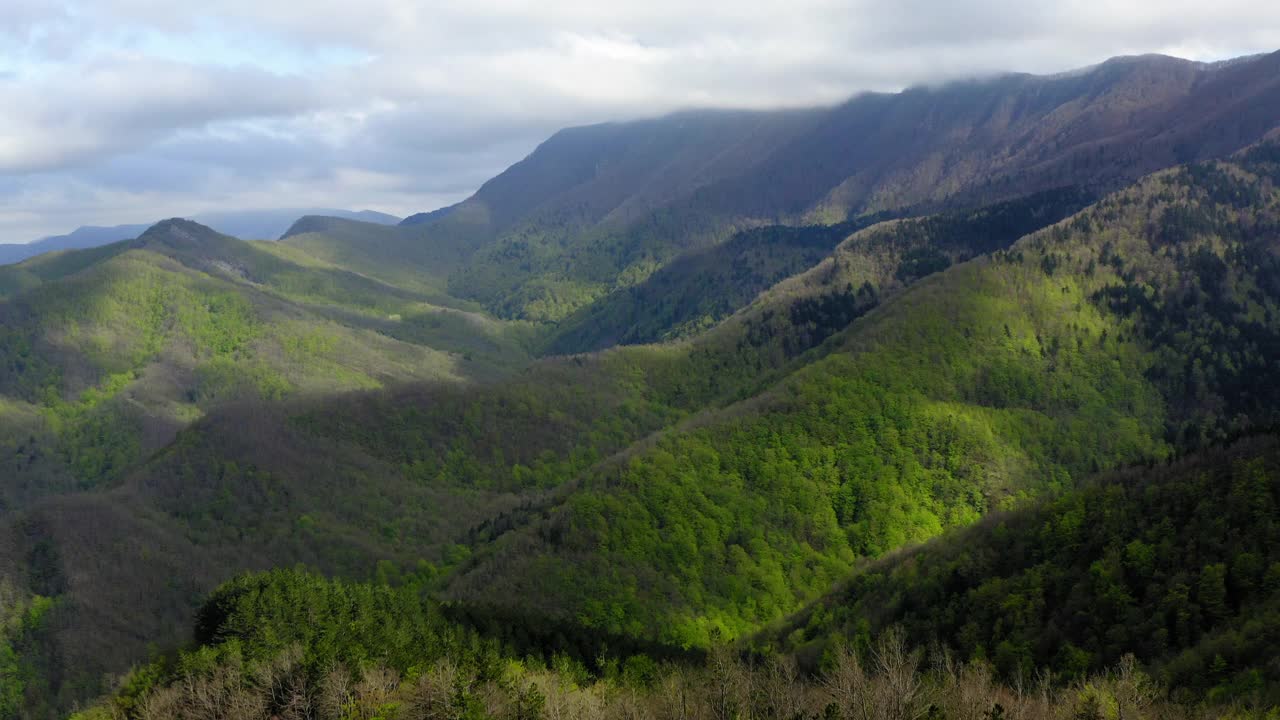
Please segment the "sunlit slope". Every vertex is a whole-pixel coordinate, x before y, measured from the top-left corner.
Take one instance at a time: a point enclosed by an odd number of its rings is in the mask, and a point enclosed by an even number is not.
[[[859,561],[972,521],[988,510],[1059,487],[1117,463],[1164,457],[1173,446],[1189,447],[1247,425],[1274,421],[1270,391],[1249,391],[1239,380],[1273,377],[1277,321],[1274,149],[1263,148],[1238,165],[1204,165],[1160,174],[1004,251],[957,266],[921,282],[853,323],[826,357],[798,371],[763,396],[709,415],[593,469],[554,513],[500,539],[452,584],[451,593],[474,602],[521,603],[595,623],[599,627],[700,645],[714,635],[736,636],[781,618],[840,577]]]
[[[817,662],[825,649],[845,640],[857,642],[896,624],[915,642],[945,642],[959,657],[987,659],[1008,679],[1047,668],[1067,680],[1116,662],[1127,652],[1154,668],[1166,685],[1219,700],[1256,701],[1258,692],[1272,701],[1280,671],[1273,652],[1280,635],[1280,449],[1275,436],[1262,436],[1201,452],[1179,460],[1112,473],[1040,504],[992,517],[976,528],[949,534],[922,547],[858,569],[838,589],[758,640],[800,652],[809,662]]]

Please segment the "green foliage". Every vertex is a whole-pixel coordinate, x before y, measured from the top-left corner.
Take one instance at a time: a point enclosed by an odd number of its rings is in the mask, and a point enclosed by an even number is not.
[[[987,658],[1009,679],[1047,666],[1067,677],[1079,677],[1113,664],[1130,651],[1155,666],[1168,685],[1189,691],[1188,697],[1245,698],[1265,687],[1274,695],[1280,675],[1271,650],[1280,637],[1280,586],[1265,580],[1265,568],[1280,561],[1280,441],[1268,437],[1241,442],[1229,450],[1214,450],[1170,464],[1127,470],[1022,510],[992,518],[978,528],[941,539],[917,551],[859,571],[839,592],[817,604],[776,634],[792,646],[830,643],[835,636],[865,637],[866,632],[899,624],[917,641],[940,639],[964,657]]]
[[[302,393],[376,388],[384,383],[429,378],[463,379],[470,372],[486,377],[502,374],[525,358],[523,349],[494,321],[425,304],[423,296],[312,260],[308,265],[271,253],[262,245],[245,243],[185,221],[165,221],[131,243],[32,259],[19,267],[38,282],[0,304],[0,393],[15,400],[0,407],[0,443],[25,481],[0,491],[8,503],[64,488],[92,488],[111,484],[203,412],[237,400],[277,400]],[[428,312],[451,322],[398,333]],[[387,320],[387,311],[411,313],[407,323]],[[44,416],[35,420],[28,408],[39,408]]]
[[[438,605],[422,597],[419,588],[412,584],[399,587],[337,581],[295,571],[277,571],[239,578],[221,586],[203,605],[196,618],[196,638],[199,643],[219,647],[216,655],[206,649],[182,658],[186,666],[216,664],[219,654],[234,653],[243,661],[266,660],[293,646],[304,647],[302,662],[313,673],[324,673],[337,664],[358,668],[378,661],[403,672],[415,666],[422,667],[446,656],[463,665],[481,667],[490,675],[497,673],[501,658],[497,646],[485,642],[449,622]]]
[[[1171,401],[1170,437],[1181,445],[1197,446],[1218,442],[1253,427],[1267,427],[1280,423],[1280,396],[1274,384],[1258,380],[1276,374],[1280,347],[1280,329],[1274,319],[1280,315],[1280,259],[1273,250],[1280,234],[1280,222],[1273,213],[1260,212],[1268,206],[1257,180],[1230,166],[1196,165],[1164,177],[1161,193],[1186,199],[1165,207],[1148,239],[1151,255],[1168,257],[1189,270],[1175,275],[1158,265],[1112,252],[1099,260],[1112,265],[1121,280],[1100,290],[1094,299],[1133,320],[1137,332],[1159,352],[1149,374]]]
[[[0,717],[18,717],[31,706],[43,707],[44,703],[41,692],[42,668],[34,666],[29,659],[36,655],[33,648],[39,641],[47,615],[55,603],[48,597],[26,595],[4,580],[0,580]]]
[[[716,632],[733,637],[781,618],[827,587],[860,557],[874,556],[973,521],[992,504],[1058,487],[1100,465],[1162,454],[1160,402],[1141,377],[1142,355],[1131,348],[1100,347],[1094,340],[1107,322],[1075,293],[1063,293],[1036,272],[972,264],[936,285],[849,338],[861,346],[829,356],[793,375],[756,410],[726,413],[709,425],[665,437],[654,446],[598,471],[537,534],[553,554],[522,559],[530,570],[514,581],[534,585],[543,608],[561,604],[584,622],[616,633],[656,633],[669,642],[702,645]],[[510,580],[478,571],[462,587],[485,598],[508,592]],[[1017,368],[1016,380],[990,373],[991,367]],[[1054,339],[1064,350],[1048,351]]]
[[[1221,717],[1222,705],[1179,706],[1162,700],[1162,690],[1128,655],[1107,671],[1069,687],[1040,686],[1034,694],[996,684],[985,662],[958,663],[948,658],[926,664],[918,650],[909,650],[898,631],[885,632],[861,651],[838,647],[812,675],[799,673],[794,659],[786,656],[745,658],[720,645],[701,662],[686,657],[660,664],[642,653],[623,658],[602,651],[593,670],[563,654],[527,654],[521,660],[492,638],[442,617],[448,610],[418,596],[412,585],[400,589],[329,581],[292,570],[238,578],[215,591],[199,613],[196,636],[206,644],[133,670],[107,699],[74,719],[237,716],[254,720],[274,717],[361,718],[403,717],[526,720],[567,716],[592,720],[632,713],[642,716],[718,720],[740,716],[767,718],[947,717],[1004,718],[1008,706],[1012,716],[1032,718],[1094,718]],[[533,627],[505,627],[508,633]]]
[[[83,474],[115,474],[132,465],[126,487],[44,510],[51,518],[112,517],[116,543],[141,530],[157,537],[126,570],[151,584],[129,612],[159,626],[184,616],[197,593],[236,568],[312,562],[328,572],[375,575],[395,591],[274,581],[230,600],[238,630],[181,670],[208,680],[228,665],[237,679],[290,657],[313,673],[338,662],[412,673],[410,647],[453,642],[429,602],[413,611],[425,587],[441,588],[494,619],[525,614],[511,626],[585,627],[583,634],[699,647],[780,621],[861,563],[1057,491],[1100,469],[1169,454],[1171,444],[1188,445],[1175,426],[1241,428],[1209,417],[1224,406],[1249,419],[1240,366],[1265,377],[1272,290],[1260,243],[1236,236],[1268,228],[1273,190],[1233,167],[1151,180],[1009,247],[1016,231],[1054,221],[1080,198],[1068,191],[993,209],[879,224],[854,234],[808,272],[779,284],[705,334],[682,342],[546,360],[500,383],[465,389],[420,379],[465,380],[521,356],[532,322],[514,325],[435,305],[428,289],[393,274],[392,257],[434,233],[434,223],[392,240],[364,270],[349,272],[297,245],[254,248],[177,223],[103,263],[19,294],[2,306],[17,319],[2,388],[23,398],[5,418],[6,427],[30,427],[24,409],[40,404],[55,432],[86,448],[126,448],[126,454],[64,454]],[[519,224],[470,266],[452,265],[451,282],[508,316],[551,320],[612,289],[643,283],[685,248],[676,234],[711,243],[730,236],[729,224],[677,209],[658,215],[643,232],[570,213],[551,224]],[[1154,330],[1186,296],[1142,304],[1183,283],[1213,320],[1191,337],[1212,344],[1244,337],[1243,356],[1223,352],[1203,381],[1206,402],[1182,404],[1160,368],[1181,368],[1182,339]],[[1204,557],[1184,583],[1186,596],[1229,625],[1235,576],[1267,583],[1270,556],[1252,551],[1239,558]],[[1159,574],[1159,549],[1142,537],[1087,569],[1110,603],[1125,602],[1117,561]],[[90,607],[112,578],[100,545],[86,542],[73,600]],[[1228,695],[1258,685],[1229,652],[1216,651],[1205,671]],[[984,645],[984,656],[1003,670],[1025,667],[1036,648],[1011,635]],[[1097,667],[1092,645],[1072,641],[1054,656],[1066,673]],[[162,451],[107,434],[166,438],[206,411],[205,417]],[[746,260],[764,283],[778,271],[759,252]],[[402,612],[439,638],[377,618]],[[454,711],[477,713],[477,695],[462,693]],[[84,613],[66,638],[95,632]],[[195,557],[216,559],[208,570],[180,566]],[[27,458],[33,434],[9,444]],[[235,403],[289,395],[288,404]],[[342,623],[314,620],[335,609]],[[1233,297],[1229,313],[1209,305]],[[135,424],[124,408],[144,408]]]
[[[327,270],[325,286],[338,282],[344,295],[357,288],[365,302],[380,303],[408,291],[431,303],[464,310],[476,310],[477,306],[445,294],[445,277],[468,257],[473,249],[467,233],[455,234],[432,227],[410,226],[389,226],[335,218],[307,217],[297,222],[279,243],[254,244],[257,248],[298,264]],[[306,275],[295,272],[293,278],[281,280],[295,290],[347,302],[339,293],[306,289],[315,273]],[[383,286],[382,293],[376,294],[369,292],[376,289],[370,278]],[[387,292],[393,287],[399,292]]]

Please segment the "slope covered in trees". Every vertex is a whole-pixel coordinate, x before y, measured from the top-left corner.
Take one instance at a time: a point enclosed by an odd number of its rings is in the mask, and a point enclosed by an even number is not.
[[[1102,467],[1166,453],[1180,439],[1174,421],[1184,409],[1164,396],[1153,358],[1169,354],[1145,339],[1139,317],[1114,307],[1110,296],[1146,268],[1161,269],[1169,287],[1199,286],[1187,255],[1236,222],[1263,228],[1267,203],[1232,214],[1209,197],[1210,176],[1198,168],[1152,179],[990,258],[962,261],[1013,240],[1004,225],[1056,218],[1054,195],[973,212],[882,223],[852,235],[817,267],[772,289],[707,334],[673,345],[613,349],[593,356],[544,361],[509,381],[462,391],[440,386],[294,404],[217,410],[106,496],[42,503],[11,528],[15,557],[30,559],[41,541],[51,549],[52,576],[68,578],[52,626],[65,663],[78,669],[116,667],[134,652],[127,641],[102,634],[91,609],[121,585],[158,590],[107,603],[121,624],[145,607],[147,637],[173,637],[196,593],[238,568],[309,562],[326,571],[364,576],[383,558],[399,573],[420,570],[487,612],[528,612],[584,622],[594,631],[680,644],[704,645],[714,634],[739,637],[780,619],[823,591],[860,561],[976,520],[982,513],[1067,484]],[[169,561],[107,564],[101,542],[83,543],[76,517],[108,516],[111,537],[152,536]],[[1168,250],[1147,240],[1148,200],[1172,208],[1207,208],[1210,233],[1184,238]],[[1265,194],[1271,187],[1231,165],[1216,170]],[[206,266],[212,257],[187,248],[184,262]],[[1250,270],[1232,254],[1219,247],[1233,274]],[[93,657],[95,635],[115,647]],[[203,558],[199,573],[181,567],[188,557]],[[1231,394],[1231,387],[1214,382],[1205,391]],[[265,287],[274,275],[255,270]]]
[[[6,505],[27,496],[110,483],[209,409],[237,400],[272,400],[319,391],[335,392],[432,379],[460,382],[496,376],[524,361],[525,353],[500,324],[488,319],[431,305],[417,295],[342,269],[312,263],[304,265],[278,256],[271,244],[251,245],[185,221],[167,221],[133,241],[90,250],[43,256],[4,270],[0,316],[0,462],[11,479],[0,492]]]
[[[973,521],[984,512],[1054,489],[1114,464],[1161,457],[1188,444],[1188,422],[1207,438],[1237,428],[1243,416],[1219,413],[1218,406],[1259,408],[1252,421],[1267,422],[1269,407],[1257,405],[1229,371],[1244,364],[1256,382],[1272,376],[1274,357],[1264,352],[1277,317],[1273,292],[1276,194],[1264,152],[1232,164],[1197,166],[1159,174],[989,258],[978,258],[921,282],[852,324],[828,355],[793,374],[768,393],[665,435],[587,473],[577,490],[547,516],[497,542],[451,583],[453,597],[504,604],[509,598],[610,631],[657,637],[679,644],[702,644],[715,634],[733,637],[780,619],[864,559]],[[1202,296],[1223,303],[1221,311],[1176,337],[1147,331],[1162,308],[1191,307]],[[1151,314],[1115,307],[1114,293],[1137,286],[1147,288]],[[1202,394],[1189,399],[1168,367],[1196,368]],[[1226,333],[1240,339],[1195,363],[1205,333]],[[1193,232],[1169,233],[1187,215],[1198,220]]]
[[[693,335],[709,328],[750,303],[760,293],[795,275],[803,275],[791,288],[807,283],[824,287],[797,293],[789,310],[772,301],[760,304],[774,311],[785,311],[792,326],[821,325],[841,328],[882,296],[957,262],[1005,248],[1019,238],[1078,211],[1094,199],[1088,192],[1072,187],[1051,190],[973,210],[954,211],[888,224],[894,213],[882,213],[832,225],[762,227],[740,232],[723,244],[682,255],[639,284],[611,294],[560,323],[548,345],[553,353],[593,350],[620,344],[636,344]],[[830,270],[826,258],[839,247],[836,262],[852,271]],[[778,326],[768,332],[789,333],[789,327]],[[796,347],[817,343],[791,340]],[[858,236],[859,230],[879,226]]]
[[[1137,719],[1222,717],[1223,706],[1173,703],[1129,655],[1112,669],[1064,687],[1045,682],[1033,689],[1000,685],[983,662],[961,663],[942,653],[929,657],[905,644],[900,634],[890,631],[865,647],[840,648],[815,674],[801,674],[790,656],[746,659],[721,646],[704,659],[673,654],[668,660],[635,651],[603,650],[585,657],[566,651],[560,637],[537,636],[514,642],[454,617],[458,611],[424,599],[413,582],[396,587],[328,581],[296,571],[242,577],[219,588],[205,603],[195,623],[199,647],[152,662],[133,671],[112,697],[73,718],[81,720],[223,717],[321,719],[360,717],[550,718],[677,717],[694,719],[823,717],[832,718],[1098,718],[1117,716]],[[1241,707],[1232,718],[1264,717]]]
[[[1280,444],[1274,436],[1253,438],[1153,467],[1137,467],[1110,474],[1030,508],[987,517],[980,525],[859,570],[838,590],[788,622],[771,636],[815,662],[842,638],[862,643],[889,626],[899,626],[914,643],[944,642],[962,658],[987,659],[1006,679],[1027,676],[1044,667],[1071,678],[1099,670],[1131,652],[1154,669],[1156,677],[1190,697],[1278,701],[1280,670],[1273,650],[1280,641],[1280,526],[1276,523],[1280,491]]]

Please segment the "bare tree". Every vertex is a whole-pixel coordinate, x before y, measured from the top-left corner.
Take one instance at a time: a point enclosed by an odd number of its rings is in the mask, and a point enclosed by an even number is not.
[[[902,633],[895,628],[885,632],[873,648],[872,655],[875,664],[877,684],[881,690],[877,694],[878,715],[885,720],[917,720],[925,716],[929,709],[925,697],[925,686],[919,670],[921,655],[918,650],[909,650]]]
[[[842,645],[836,652],[832,668],[820,678],[822,685],[836,706],[844,720],[873,720],[875,716],[875,708],[871,682],[856,651],[846,646]]]

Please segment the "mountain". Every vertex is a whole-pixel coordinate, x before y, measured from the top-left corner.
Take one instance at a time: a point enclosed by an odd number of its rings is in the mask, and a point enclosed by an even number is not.
[[[297,218],[308,215],[344,217],[377,224],[390,225],[399,222],[399,218],[374,211],[352,211],[332,209],[281,209],[277,210],[234,211],[213,212],[194,216],[194,220],[229,235],[254,239],[275,239],[281,236]],[[107,227],[88,226],[79,228],[67,235],[47,237],[27,244],[0,244],[0,265],[12,264],[44,253],[62,250],[87,249],[137,237],[149,227],[145,223]]]
[[[608,631],[694,645],[751,632],[796,610],[859,562],[978,519],[985,512],[1070,485],[1092,472],[1214,442],[1254,426],[1270,427],[1276,420],[1270,391],[1280,330],[1274,149],[1268,146],[1234,164],[1205,164],[1158,174],[1004,250],[951,267],[914,285],[860,317],[825,343],[828,352],[757,396],[682,424],[583,474],[558,504],[496,540],[452,579],[448,596],[476,604],[530,607]]]
[[[1257,141],[1274,129],[1280,97],[1280,52],[1226,64],[1203,64],[1159,56],[1118,58],[1078,73],[1050,76],[1011,75],[887,94],[864,94],[836,107],[786,112],[691,112],[648,120],[565,129],[524,159],[445,212],[412,218],[412,223],[437,242],[460,241],[475,249],[471,260],[449,276],[449,294],[477,301],[499,316],[552,323],[644,279],[682,253],[720,243],[737,231],[765,224],[838,223],[871,212],[971,207],[1062,186],[1080,186],[1091,193],[1112,191],[1152,171],[1178,163],[1225,155]]]
[[[274,240],[280,238],[297,219],[304,216],[330,216],[383,225],[393,225],[400,222],[400,218],[384,213],[368,210],[354,211],[328,208],[295,208],[252,211],[232,211],[203,213],[192,217],[195,221],[213,228],[225,234],[246,239]]]
[[[86,249],[134,238],[146,230],[148,225],[123,225],[108,227],[87,226],[81,227],[66,235],[48,237],[25,244],[8,244],[0,245],[0,265],[12,264],[44,253],[63,250]]]
[[[424,598],[422,576],[383,577],[376,583],[349,583],[287,569],[245,576],[218,587],[195,613],[196,648],[176,662],[154,661],[138,670],[101,709],[125,713],[140,706],[175,715],[206,709],[290,717],[335,695],[370,714],[393,703],[403,712],[426,714],[447,704],[460,709],[483,698],[486,707],[514,715],[549,704],[590,718],[637,711],[714,718],[718,703],[766,716],[835,714],[879,717],[928,712],[941,717],[989,717],[1011,711],[1030,717],[1105,717],[1106,707],[1125,717],[1221,717],[1227,703],[1264,708],[1274,703],[1280,588],[1280,438],[1265,434],[1161,464],[1108,473],[1041,503],[992,515],[977,525],[858,569],[838,590],[755,640],[754,664],[721,649],[704,658],[673,648],[606,639],[580,626],[485,614]],[[956,655],[925,664],[920,647],[945,641]],[[1046,671],[1036,692],[1026,693],[1019,681],[1040,667]],[[49,611],[32,601],[27,617]]]
[[[65,610],[56,623],[59,665],[80,672],[121,665],[138,652],[125,637],[102,633],[105,625],[138,628],[146,638],[177,636],[196,597],[238,567],[259,568],[305,562],[330,572],[358,575],[385,559],[400,573],[420,568],[452,598],[487,612],[584,623],[588,631],[682,645],[752,633],[800,608],[866,559],[977,520],[983,513],[1059,489],[1113,464],[1162,457],[1191,441],[1182,427],[1193,418],[1198,436],[1231,431],[1237,415],[1205,411],[1250,402],[1223,372],[1264,354],[1250,342],[1215,360],[1198,401],[1160,378],[1157,364],[1190,361],[1111,302],[1115,289],[1155,282],[1178,296],[1160,307],[1191,308],[1181,294],[1217,308],[1200,275],[1214,246],[1229,270],[1219,297],[1246,297],[1257,286],[1262,317],[1277,297],[1257,281],[1273,271],[1250,260],[1267,242],[1267,154],[1260,150],[1248,166],[1209,165],[1160,175],[988,256],[980,252],[1007,211],[891,221],[855,233],[826,261],[775,288],[704,336],[676,346],[620,348],[593,356],[543,361],[511,380],[467,390],[403,389],[288,407],[218,408],[107,493],[36,502],[11,526],[12,557],[40,557]],[[158,562],[112,564],[101,553],[135,536],[165,553]],[[1216,242],[1223,236],[1255,239],[1230,253]],[[1242,410],[1266,423],[1267,397]],[[1148,228],[1148,202],[1168,202]],[[76,518],[99,515],[114,520],[89,526]],[[1267,325],[1245,335],[1266,343]]]
[[[325,216],[304,216],[291,225],[281,237],[281,244],[298,248],[309,255],[400,286],[411,287],[431,295],[443,304],[451,304],[477,310],[479,305],[450,297],[447,293],[448,276],[469,258],[474,249],[470,244],[425,234],[421,227],[413,224],[393,226]]]
[[[215,677],[231,698],[252,678],[287,677],[292,689],[352,681],[390,702],[452,657],[451,698],[506,697],[524,668],[548,667],[560,689],[626,667],[664,684],[709,652],[709,673],[729,667],[721,645],[731,640],[835,662],[842,637],[876,648],[896,618],[916,645],[953,630],[905,616],[873,616],[839,593],[826,602],[851,607],[811,621],[805,610],[870,567],[891,567],[907,546],[943,547],[991,514],[1058,514],[1057,498],[1086,497],[1115,469],[1195,455],[1217,469],[1215,445],[1275,427],[1280,350],[1280,150],[1262,137],[1276,133],[1276,54],[1213,67],[1158,57],[1121,59],[1065,77],[1013,76],[855,99],[838,107],[780,113],[696,113],[563,131],[461,204],[391,225],[304,215],[274,241],[242,241],[188,220],[164,220],[131,240],[0,267],[0,472],[14,479],[0,487],[0,669],[0,699],[29,717],[51,716],[113,689],[125,717],[140,716]],[[1059,637],[1031,620],[989,636],[949,635],[972,656],[968,679],[990,658],[1005,679],[1027,659],[1057,667],[1056,683],[1097,671],[1062,708],[1107,702],[1139,673],[1120,644],[1095,646],[1116,620],[1061,630],[1088,658],[1073,665],[1021,647],[1028,636]],[[1259,670],[1255,650],[1217,662],[1195,638],[1172,638],[1164,651],[1129,642],[1148,670],[1201,699],[1217,688],[1165,671],[1171,655],[1189,651],[1230,676]],[[1206,632],[1267,628],[1253,595],[1231,595],[1231,612]],[[1156,511],[1197,523],[1238,500],[1192,489],[1207,500],[1204,512]],[[606,650],[637,650],[678,663],[670,676]],[[1054,562],[1092,569],[1096,544]],[[1270,558],[1265,532],[1252,550],[1228,536],[1226,546]],[[1116,503],[1142,529],[1141,501]],[[1194,561],[1217,565],[1227,550],[1205,549]],[[112,680],[150,654],[158,658],[119,683]],[[421,618],[422,627],[396,624],[385,612]],[[987,682],[984,697],[1020,697]],[[245,571],[307,567],[235,580]],[[763,683],[733,702],[767,696]],[[874,622],[878,639],[852,630]]]
[[[771,310],[817,307],[864,276],[897,286],[792,364],[780,381],[754,398],[693,415],[681,410],[693,366],[673,348],[630,348],[539,364],[521,378],[471,392],[388,393],[287,411],[291,420],[233,408],[215,413],[110,494],[42,502],[30,510],[11,541],[68,614],[45,626],[59,632],[58,653],[34,660],[80,668],[124,650],[100,630],[124,622],[151,637],[176,634],[191,611],[182,593],[200,593],[222,571],[309,561],[330,572],[358,573],[382,558],[377,577],[411,582],[411,598],[441,582],[455,606],[519,635],[514,622],[680,646],[781,624],[778,642],[814,659],[842,633],[875,646],[863,631],[901,622],[915,644],[937,637],[1009,677],[1026,663],[1046,663],[1068,678],[1109,666],[1134,651],[1175,689],[1222,698],[1246,696],[1267,681],[1267,564],[1277,548],[1265,525],[1275,473],[1274,441],[1200,451],[1163,472],[1140,467],[1255,424],[1272,424],[1273,399],[1238,386],[1235,374],[1271,378],[1280,257],[1274,254],[1280,154],[1266,145],[1235,160],[1164,171],[1012,244],[946,267],[917,249],[948,247],[928,232],[985,239],[973,229],[1005,213],[890,221],[855,233],[828,260],[772,290],[698,342],[714,357],[715,333],[749,332]],[[972,631],[946,620],[992,611],[1002,618],[1046,576],[1041,559],[1048,551],[1066,574],[1038,592],[1063,594],[1043,608],[1090,607],[1089,623],[1022,614],[1018,623],[993,618]],[[233,633],[260,633],[290,608],[324,590],[270,589],[251,594]],[[157,561],[133,565],[104,564],[94,551],[141,537]],[[673,368],[666,417],[636,415],[641,398],[658,398],[666,362]],[[658,425],[669,429],[614,456],[586,451],[594,442],[622,445]],[[993,510],[993,519],[904,555],[889,551],[974,523]],[[391,648],[424,646],[392,633],[372,654],[400,664]],[[790,614],[837,582],[852,588],[806,611]],[[1149,588],[1162,614],[1143,612],[1134,589]],[[282,652],[278,635],[263,635],[250,652]],[[1146,547],[1152,548],[1149,575],[1127,575]],[[1095,469],[1132,463],[1138,468],[1089,480]],[[1162,618],[1176,628],[1186,614],[1188,635],[1159,634]],[[335,645],[304,639],[302,653],[331,652]],[[99,605],[114,614],[73,616],[68,609]],[[85,516],[116,518],[86,536]],[[599,402],[611,393],[630,393],[611,409]],[[1187,587],[1185,610],[1166,602]],[[1162,330],[1175,317],[1184,336]],[[182,571],[187,555],[205,563]],[[262,603],[282,596],[279,612]]]
[[[789,277],[809,270],[834,253],[854,249],[845,241],[860,230],[893,218],[895,213],[879,213],[832,225],[787,226],[771,225],[741,231],[719,245],[682,254],[638,284],[618,290],[563,320],[554,331],[548,349],[555,354],[596,350],[620,344],[637,344],[687,336],[711,327],[753,301],[757,295]],[[900,249],[909,235],[922,236],[907,242],[915,247],[910,267],[892,266],[901,279],[926,275],[954,261],[1002,249],[1020,237],[1078,211],[1095,198],[1076,186],[1038,193],[975,210],[955,211],[901,224],[902,236],[889,240],[877,229],[876,238]],[[875,278],[881,289],[889,278]]]

